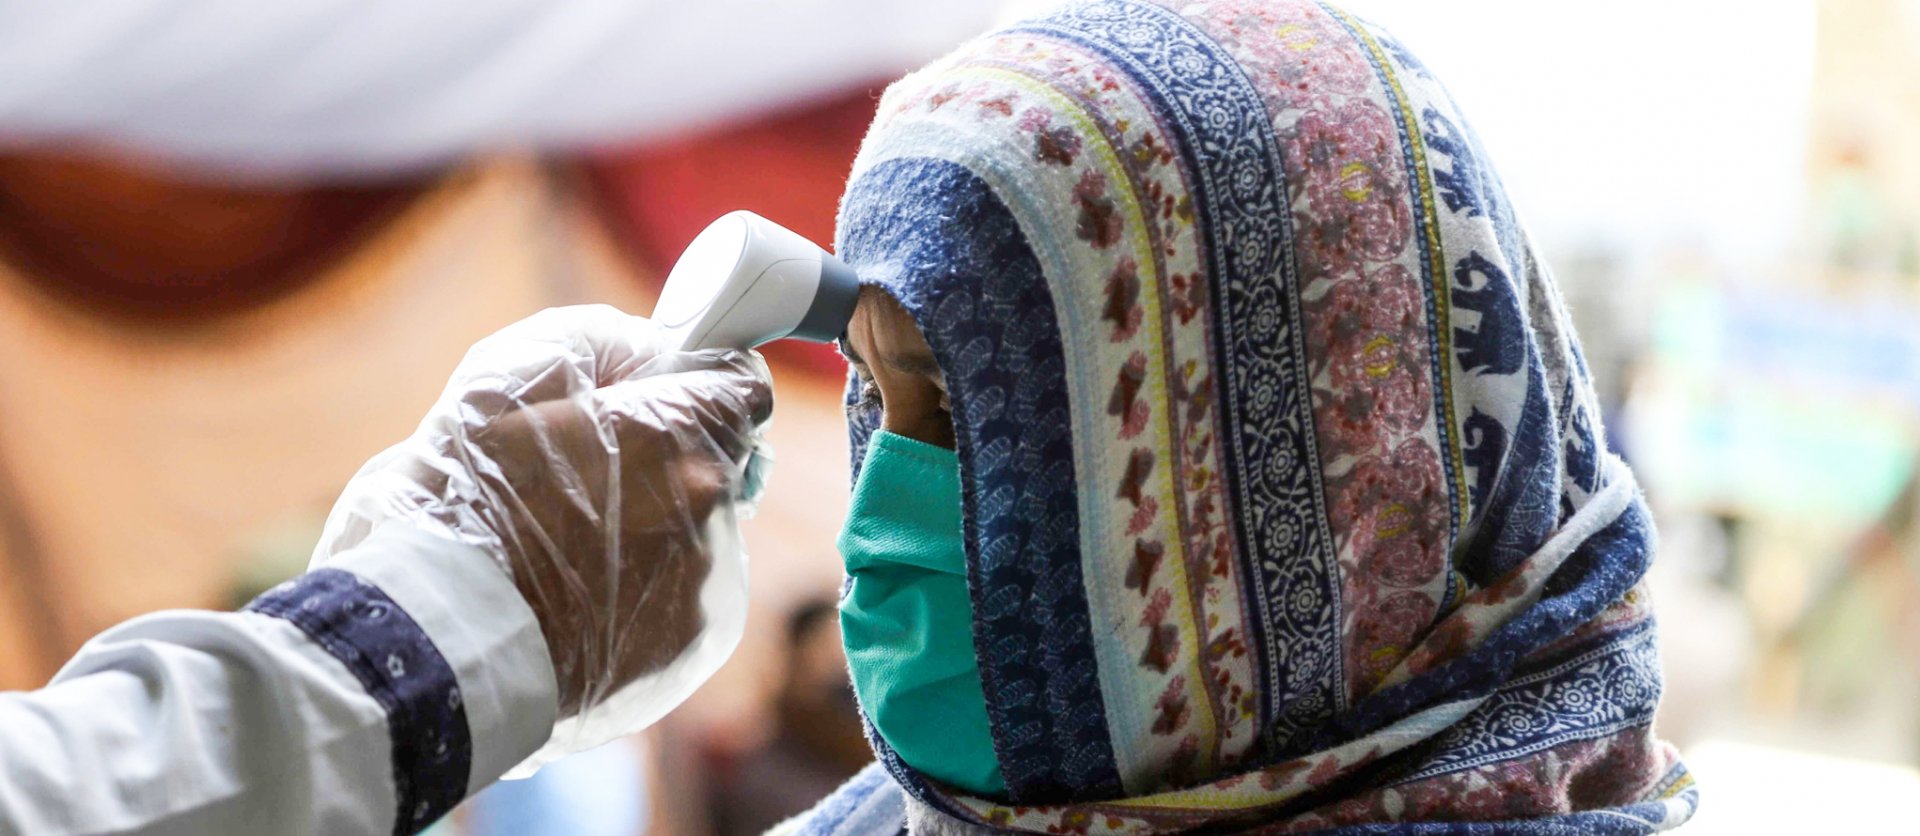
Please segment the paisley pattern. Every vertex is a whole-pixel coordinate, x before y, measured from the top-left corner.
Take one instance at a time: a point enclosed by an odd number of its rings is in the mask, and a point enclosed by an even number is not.
[[[1277,140],[1265,126],[1266,112],[1241,66],[1174,15],[1153,5],[1088,4],[1009,31],[1010,38],[1029,32],[1087,45],[1121,65],[1182,135],[1243,136],[1253,141],[1225,143],[1225,154],[1198,154],[1193,143],[1175,142],[1192,178],[1194,222],[1231,246],[1207,247],[1205,265],[1216,367],[1227,370],[1230,382],[1215,381],[1225,414],[1243,419],[1221,421],[1221,462],[1237,513],[1234,522],[1240,573],[1251,594],[1255,616],[1246,622],[1251,645],[1260,652],[1260,713],[1268,740],[1280,739],[1334,711],[1341,701],[1335,576],[1314,444],[1294,267]]]
[[[390,733],[397,804],[394,834],[414,834],[443,816],[466,797],[472,754],[470,731],[455,672],[419,625],[379,588],[344,570],[320,568],[275,587],[248,604],[247,610],[283,619],[296,626],[337,659],[355,676],[386,714]]]
[[[811,832],[872,832],[838,811],[896,792],[911,819],[1037,833],[1275,830],[1482,823],[1546,832],[1587,826],[1640,833],[1684,822],[1696,798],[1684,765],[1649,729],[1660,688],[1651,614],[1639,589],[1654,537],[1631,473],[1602,446],[1597,404],[1560,299],[1467,124],[1436,79],[1391,37],[1331,6],[1307,0],[1221,0],[1206,4],[1092,0],[983,37],[888,89],[842,204],[839,252],[869,283],[888,289],[918,321],[947,378],[961,457],[974,637],[1006,798],[973,798],[930,783],[875,741],[891,783],[825,804],[802,824]],[[848,401],[856,459],[877,417]]]

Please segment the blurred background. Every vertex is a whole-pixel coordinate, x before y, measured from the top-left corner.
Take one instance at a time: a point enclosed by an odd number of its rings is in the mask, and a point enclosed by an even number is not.
[[[0,688],[36,688],[93,632],[156,608],[232,606],[302,568],[334,495],[367,456],[407,434],[470,342],[543,306],[602,300],[644,314],[677,252],[713,216],[742,207],[829,242],[837,197],[880,86],[991,24],[1046,4],[862,0],[700,4],[471,2],[459,16],[316,3],[299,12],[214,0],[89,9],[0,7],[0,267]],[[1524,0],[1351,0],[1349,7],[1396,32],[1445,80],[1475,125],[1570,302],[1608,410],[1609,440],[1639,470],[1664,538],[1655,570],[1669,687],[1660,730],[1685,750],[1704,788],[1694,832],[1905,830],[1920,783],[1920,229],[1920,0],[1620,0],[1607,4],[1546,4]],[[749,530],[754,612],[744,647],[711,683],[654,730],[483,793],[438,827],[441,834],[727,834],[755,832],[806,806],[866,762],[831,610],[840,574],[833,543],[846,504],[847,454],[838,398],[845,367],[829,348],[775,346],[777,477]]]

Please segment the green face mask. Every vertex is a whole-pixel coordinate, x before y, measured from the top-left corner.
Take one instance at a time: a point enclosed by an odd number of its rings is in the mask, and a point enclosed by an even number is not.
[[[856,693],[873,727],[905,763],[931,778],[976,795],[1003,795],[1005,787],[993,750],[973,643],[963,541],[958,461],[954,452],[880,430],[872,436],[838,544],[852,583],[839,608],[843,639]]]

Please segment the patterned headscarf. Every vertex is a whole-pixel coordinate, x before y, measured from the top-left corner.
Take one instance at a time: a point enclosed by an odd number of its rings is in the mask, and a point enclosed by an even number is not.
[[[930,830],[986,826],[1038,833],[1321,828],[1385,823],[1508,822],[1526,829],[1643,832],[1684,822],[1696,804],[1691,777],[1650,728],[1661,690],[1653,620],[1641,582],[1655,537],[1632,474],[1603,445],[1593,388],[1557,291],[1472,135],[1437,79],[1385,32],[1312,0],[1229,0],[1199,4],[1105,0],[1074,5],[983,38],[890,88],[857,162],[842,207],[839,250],[867,281],[890,290],[920,325],[947,378],[961,463],[974,639],[1006,799],[967,797],[923,778],[876,742],[883,762],[795,826],[820,832],[895,827],[911,812]],[[853,415],[856,461],[876,416]]]

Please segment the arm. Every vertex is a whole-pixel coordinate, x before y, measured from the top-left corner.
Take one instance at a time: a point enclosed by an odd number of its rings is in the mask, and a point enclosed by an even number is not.
[[[137,619],[98,636],[43,691],[0,695],[0,833],[413,833],[516,764],[529,766],[639,730],[679,703],[730,655],[745,616],[744,566],[735,519],[752,498],[761,429],[773,405],[765,364],[745,353],[662,354],[657,326],[602,305],[544,311],[475,344],[414,434],[375,457],[350,480],[315,550],[315,568],[232,614],[173,612]]]
[[[411,833],[434,821],[470,792],[485,786],[546,741],[554,723],[556,698],[551,662],[533,613],[501,567],[477,549],[405,532],[383,532],[321,568],[275,589],[239,613],[171,611],[135,619],[94,638],[43,690],[0,697],[0,833]]]

